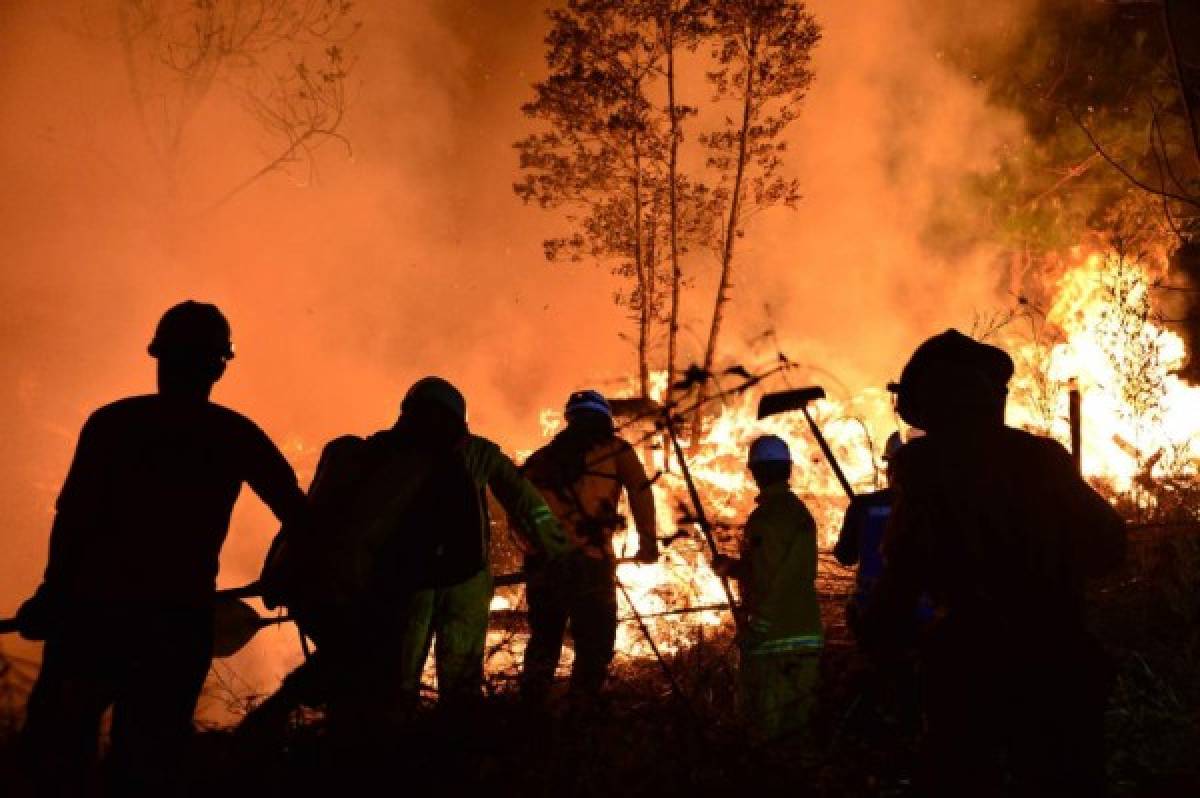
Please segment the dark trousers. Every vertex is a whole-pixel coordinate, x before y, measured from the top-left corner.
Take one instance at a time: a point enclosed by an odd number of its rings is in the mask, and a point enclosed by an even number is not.
[[[387,597],[355,605],[292,608],[292,616],[300,618],[300,630],[317,645],[315,651],[286,677],[278,690],[249,712],[238,727],[242,736],[263,744],[282,744],[292,712],[301,707],[325,707],[329,729],[343,746],[373,744],[397,730],[409,716],[413,703],[401,682],[403,667],[403,635],[406,617],[403,598]]]
[[[113,708],[109,765],[109,793],[115,795],[172,795],[193,729],[193,714],[211,661],[212,619],[210,610],[141,610],[133,611],[91,611],[45,643],[41,668],[29,700],[23,738],[39,796],[76,796],[92,794],[96,785],[94,770],[102,717],[109,707]]]
[[[922,688],[927,733],[922,754],[922,782],[931,797],[1020,795],[1028,798],[1082,796],[1097,798],[1105,793],[1104,754],[1104,712],[1109,684],[1107,667],[1099,649],[1081,637],[1065,634],[1058,640],[1047,639],[1014,653],[1010,646],[951,635],[935,641],[924,654]]]
[[[614,566],[609,560],[592,558],[576,550],[550,565],[535,569],[531,575],[527,587],[531,636],[526,650],[521,684],[523,696],[535,700],[543,700],[550,688],[560,656],[566,630],[570,628],[575,650],[575,659],[571,676],[571,691],[578,695],[593,695],[601,689],[614,653],[617,621],[616,587]]]

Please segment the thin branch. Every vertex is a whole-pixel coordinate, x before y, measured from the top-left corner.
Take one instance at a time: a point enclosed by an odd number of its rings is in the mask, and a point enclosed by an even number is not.
[[[1095,151],[1130,183],[1140,189],[1153,195],[1172,199],[1200,209],[1200,198],[1188,196],[1154,188],[1137,177],[1118,161],[1101,145],[1092,132],[1073,109],[1067,107],[1067,111],[1088,139]]]

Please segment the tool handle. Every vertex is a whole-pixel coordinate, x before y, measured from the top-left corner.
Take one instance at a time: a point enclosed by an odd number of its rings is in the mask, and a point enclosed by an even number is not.
[[[16,618],[9,618],[5,619],[0,619],[0,634],[6,634],[13,633],[18,631],[18,622]]]
[[[295,621],[292,616],[285,614],[284,615],[274,616],[260,617],[257,623],[259,629],[266,628],[272,626]]]
[[[716,559],[721,555],[712,532],[712,526],[705,513],[702,501],[681,447],[669,409],[663,413],[663,424],[671,441],[692,502],[698,524],[709,546],[715,566]],[[720,581],[736,626],[741,627],[740,615],[736,610],[736,603],[727,577],[721,576]]]
[[[239,599],[260,597],[262,593],[260,581],[255,581],[239,587],[222,589],[217,591],[218,598],[234,598]]]
[[[855,495],[854,491],[819,427],[811,415],[806,404],[801,409],[813,435],[848,498],[853,499]]]
[[[668,413],[664,413],[664,424],[683,474],[697,522],[707,542],[714,557],[720,553],[712,533],[712,527],[707,517],[697,488],[688,467],[671,418]]]

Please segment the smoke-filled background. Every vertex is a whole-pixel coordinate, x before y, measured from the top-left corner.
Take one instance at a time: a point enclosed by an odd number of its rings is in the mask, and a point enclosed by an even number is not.
[[[270,160],[272,141],[219,80],[195,103],[169,165],[148,135],[144,115],[156,98],[136,102],[113,11],[103,2],[12,0],[0,6],[0,326],[0,516],[3,520],[0,614],[12,612],[40,578],[54,502],[79,428],[91,409],[125,395],[152,391],[154,370],[144,350],[160,312],[185,297],[217,302],[232,320],[238,355],[213,398],[251,416],[280,444],[307,481],[321,443],[340,432],[363,433],[391,423],[406,385],[426,373],[443,374],[465,390],[473,428],[512,450],[529,447],[539,438],[538,411],[588,383],[612,388],[635,368],[625,313],[611,301],[617,282],[603,267],[546,263],[540,242],[561,229],[560,217],[521,204],[511,189],[517,172],[512,143],[531,130],[519,107],[543,73],[544,4],[535,0],[359,2],[353,12],[361,27],[343,44],[351,65],[343,133],[353,149],[328,141],[308,164],[266,174],[223,202],[223,196]],[[790,137],[790,171],[801,177],[805,196],[797,211],[775,210],[756,221],[739,254],[726,356],[737,359],[769,328],[792,358],[827,370],[833,393],[887,381],[917,340],[991,308],[1007,288],[1007,275],[985,246],[947,252],[926,234],[932,212],[945,216],[963,176],[991,168],[996,146],[1021,134],[1016,118],[987,106],[981,88],[943,60],[933,37],[974,4],[950,3],[933,19],[926,4],[892,0],[861,4],[815,0],[809,5],[825,32],[814,58],[816,81]],[[274,526],[255,498],[242,498],[225,552],[221,583],[230,586],[253,578]],[[685,264],[695,284],[685,299],[684,355],[697,358],[711,311],[712,257],[695,254]],[[261,687],[283,665],[262,656],[246,675]],[[1019,6],[997,10],[976,25],[1011,26]],[[978,221],[964,208],[955,222],[968,230]]]

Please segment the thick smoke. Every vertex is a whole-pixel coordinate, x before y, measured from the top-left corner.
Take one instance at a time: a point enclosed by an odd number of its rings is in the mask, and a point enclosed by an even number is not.
[[[171,178],[148,150],[106,4],[92,3],[86,16],[73,1],[14,0],[0,7],[0,212],[4,250],[0,294],[3,454],[0,458],[0,511],[5,522],[0,615],[13,610],[41,576],[52,506],[79,428],[91,409],[124,395],[153,390],[153,364],[143,351],[160,311],[186,297],[218,302],[233,322],[239,354],[214,397],[254,418],[283,446],[306,480],[321,442],[342,432],[366,432],[391,422],[404,387],[426,372],[444,374],[465,389],[474,427],[512,449],[530,446],[538,437],[537,411],[589,382],[608,385],[633,366],[623,313],[612,304],[613,280],[602,268],[545,264],[539,244],[558,220],[515,199],[513,142],[528,129],[518,107],[542,72],[542,2],[362,2],[355,5],[364,27],[346,47],[354,58],[346,128],[353,156],[333,144],[318,152],[318,172],[272,173],[214,210],[210,202],[261,166],[271,143],[233,98],[216,85],[188,124]],[[811,5],[826,32],[815,61],[817,80],[790,143],[806,195],[799,212],[772,211],[744,239],[728,343],[735,354],[770,326],[793,356],[826,369],[852,390],[887,380],[916,340],[988,309],[1004,279],[986,251],[947,262],[925,238],[930,210],[951,198],[965,173],[987,167],[991,148],[1017,125],[987,107],[979,89],[938,60],[929,31],[935,26],[904,0],[857,5],[825,0]],[[247,498],[236,512],[221,579],[226,586],[252,578],[274,527],[257,502]],[[709,311],[711,267],[697,257],[684,344],[696,348]],[[293,650],[290,636],[270,635],[244,674],[263,687]]]

